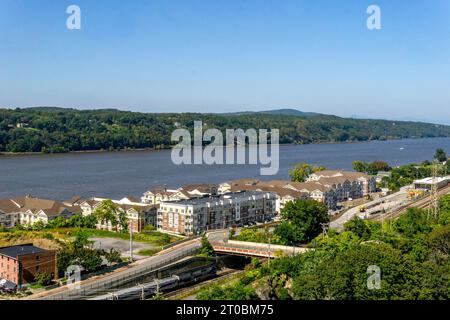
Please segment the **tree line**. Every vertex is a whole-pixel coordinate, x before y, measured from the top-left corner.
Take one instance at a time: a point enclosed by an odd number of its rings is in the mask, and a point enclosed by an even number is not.
[[[328,142],[364,141],[420,137],[450,137],[450,126],[410,122],[375,120],[349,119],[325,115],[317,115],[308,117],[278,114],[253,113],[249,114],[233,114],[157,113],[140,113],[109,109],[101,110],[82,110],[58,108],[26,108],[22,109],[0,109],[0,152],[43,152],[54,153],[76,151],[141,149],[146,148],[158,149],[172,146],[171,133],[178,128],[185,128],[193,132],[193,121],[203,121],[205,129],[216,128],[223,132],[227,129],[267,129],[276,128],[280,130],[280,144],[302,144]]]

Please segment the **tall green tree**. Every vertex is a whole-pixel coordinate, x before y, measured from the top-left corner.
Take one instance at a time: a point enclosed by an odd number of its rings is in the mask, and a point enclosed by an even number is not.
[[[290,244],[307,243],[316,237],[322,230],[322,224],[327,224],[330,220],[327,209],[325,205],[314,200],[308,199],[297,199],[297,200],[286,203],[285,207],[282,209],[281,214],[283,220],[275,229],[274,234],[279,238],[281,243]]]
[[[356,216],[344,224],[344,230],[346,231],[350,231],[352,232],[360,238],[365,240],[369,239],[371,235],[371,231],[369,227],[364,220],[360,219],[360,218]]]
[[[447,157],[446,153],[442,148],[438,148],[435,153],[434,158],[435,159],[440,162],[444,162],[447,161]]]
[[[128,220],[124,211],[120,209],[118,205],[111,200],[105,200],[100,203],[100,205],[94,210],[93,214],[98,220],[101,224],[106,224],[110,223],[112,227],[116,229],[117,232],[120,228],[122,231],[126,231],[128,227]]]
[[[327,169],[323,166],[316,167],[306,163],[298,163],[293,169],[289,171],[289,175],[292,181],[295,182],[305,182],[308,177],[315,172],[318,172]]]

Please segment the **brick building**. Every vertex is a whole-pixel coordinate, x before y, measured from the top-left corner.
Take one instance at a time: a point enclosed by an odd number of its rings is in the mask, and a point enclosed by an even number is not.
[[[35,279],[36,274],[41,273],[46,273],[51,275],[52,279],[57,279],[57,266],[56,251],[43,249],[32,245],[33,244],[20,245],[0,248],[0,279],[5,279],[16,284],[19,288],[25,284],[33,283]]]

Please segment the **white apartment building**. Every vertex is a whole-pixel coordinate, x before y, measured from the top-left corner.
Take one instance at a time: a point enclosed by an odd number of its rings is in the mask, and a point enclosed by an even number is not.
[[[246,191],[247,192],[230,193],[225,195],[199,198],[169,202],[162,202],[158,211],[157,222],[157,226],[159,231],[188,235],[196,235],[208,230],[226,228],[246,224],[250,222],[264,221],[269,218],[273,217],[276,213],[275,209],[276,195],[270,192]]]

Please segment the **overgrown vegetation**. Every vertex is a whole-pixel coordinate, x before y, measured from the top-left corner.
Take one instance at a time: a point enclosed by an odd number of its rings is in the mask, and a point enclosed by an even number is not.
[[[201,242],[201,246],[199,254],[199,256],[207,257],[211,257],[215,255],[214,252],[214,250],[208,239],[205,234],[205,236],[202,237]]]
[[[234,115],[198,114],[154,114],[112,110],[80,110],[57,108],[27,108],[25,109],[0,109],[0,152],[58,152],[100,150],[121,150],[131,148],[165,148],[171,145],[171,133],[177,128],[183,127],[193,131],[193,120],[203,121],[205,128],[218,128],[223,132],[228,128],[241,128],[245,130],[249,128],[280,128],[280,143],[289,143],[302,144],[324,142],[366,141],[415,137],[450,137],[450,127],[442,125],[395,121],[351,119],[340,118],[335,116],[319,115],[305,117],[299,116],[255,113]]]
[[[343,232],[339,233],[332,229],[326,237],[318,236],[309,244],[315,249],[294,257],[282,257],[271,262],[270,268],[265,264],[252,264],[241,279],[230,284],[212,287],[198,296],[199,299],[233,299],[237,300],[256,299],[356,300],[403,299],[435,300],[450,299],[450,194],[440,198],[440,217],[432,217],[428,211],[414,208],[396,220],[388,221],[383,224],[355,218],[347,223]],[[371,273],[370,266],[380,267],[380,287],[370,289],[367,283]]]
[[[61,247],[57,254],[57,258],[58,270],[60,274],[64,274],[68,267],[74,265],[82,267],[85,272],[92,272],[100,269],[103,264],[103,257],[110,264],[117,263],[122,261],[120,252],[110,248],[110,251],[106,251],[94,248],[93,242],[88,239],[89,237],[87,233],[81,232],[77,232],[74,239],[71,241],[60,242]]]

